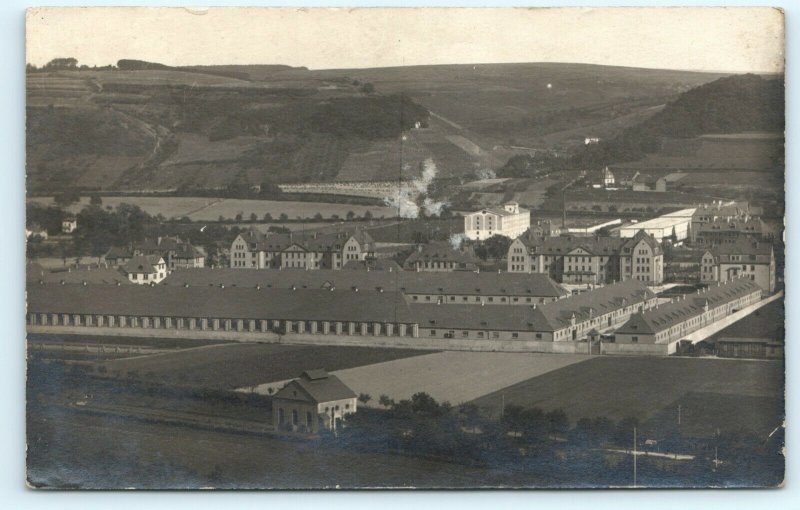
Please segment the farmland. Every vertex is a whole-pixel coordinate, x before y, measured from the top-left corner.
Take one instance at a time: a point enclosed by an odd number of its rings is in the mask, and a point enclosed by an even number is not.
[[[334,214],[343,219],[350,211],[361,217],[368,211],[375,217],[395,217],[396,211],[389,207],[329,203],[215,198],[197,197],[160,197],[138,196],[107,196],[102,198],[104,207],[117,207],[121,202],[138,206],[152,216],[161,215],[168,219],[176,219],[187,217],[194,221],[217,221],[220,216],[229,220],[234,219],[238,214],[242,214],[242,218],[247,219],[254,213],[260,221],[267,212],[276,220],[285,213],[289,219],[309,219],[319,213],[325,218],[332,218]],[[77,213],[89,204],[89,197],[83,197],[81,201],[68,207],[69,212]],[[27,201],[44,205],[53,205],[53,197],[32,197]]]
[[[192,386],[222,389],[227,389],[251,386],[268,381],[283,380],[295,377],[305,370],[321,368],[331,371],[425,354],[431,352],[405,349],[388,349],[356,347],[304,346],[299,345],[249,344],[229,344],[186,349],[176,352],[116,360],[103,364],[108,374],[123,376],[131,372],[157,380],[169,380]]]
[[[336,375],[356,392],[370,394],[374,400],[367,405],[377,405],[378,396],[385,395],[396,400],[405,399],[418,392],[426,392],[439,401],[448,401],[454,404],[469,401],[515,383],[567,366],[584,362],[589,356],[548,354],[467,352],[450,351],[400,359],[336,371]],[[261,390],[266,389],[262,384]]]
[[[583,417],[605,416],[614,420],[635,417],[645,424],[645,431],[657,433],[676,420],[677,407],[681,404],[684,432],[706,435],[718,428],[727,431],[741,428],[767,434],[782,421],[783,364],[779,362],[728,360],[693,358],[643,358],[601,357],[553,371],[479,398],[474,402],[489,414],[497,414],[502,395],[505,403],[548,410],[563,408],[573,423]]]

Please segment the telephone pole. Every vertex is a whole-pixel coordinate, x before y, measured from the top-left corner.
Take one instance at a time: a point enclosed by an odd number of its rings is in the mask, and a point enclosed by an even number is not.
[[[636,488],[637,484],[637,430],[634,426],[633,433],[633,487]]]

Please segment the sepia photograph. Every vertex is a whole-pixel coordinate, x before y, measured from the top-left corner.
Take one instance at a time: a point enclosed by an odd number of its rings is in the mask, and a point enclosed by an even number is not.
[[[502,489],[781,488],[785,477],[785,133],[784,12],[770,7],[483,8],[49,7],[28,9],[25,18],[25,477],[29,489]]]

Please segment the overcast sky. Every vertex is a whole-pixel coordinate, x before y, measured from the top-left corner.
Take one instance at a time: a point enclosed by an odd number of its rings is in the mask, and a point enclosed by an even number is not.
[[[526,62],[573,62],[640,67],[740,72],[783,72],[783,19],[779,10],[768,8],[672,8],[402,9],[379,9],[215,8],[197,11],[181,8],[40,8],[27,11],[27,62],[41,65],[56,57],[74,57],[86,65],[108,65],[124,57],[176,65],[245,64],[285,64],[315,69],[374,67],[431,64]]]

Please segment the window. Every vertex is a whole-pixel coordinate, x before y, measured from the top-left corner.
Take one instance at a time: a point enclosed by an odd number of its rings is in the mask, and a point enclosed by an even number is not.
[[[313,419],[312,414],[311,412],[307,412],[306,415],[306,424],[309,429],[311,429],[313,426]]]
[[[542,338],[542,333],[537,333],[536,332],[535,337],[537,340],[541,340]]]
[[[292,410],[292,424],[294,425],[298,425],[298,414],[297,410]]]
[[[462,337],[468,337],[469,335],[469,331],[462,331]]]
[[[632,336],[631,338],[631,342],[634,343],[638,343],[638,336]]]
[[[436,330],[432,329],[430,331],[430,335],[432,336],[436,336]]]
[[[512,338],[515,339],[519,338],[519,334],[515,332],[513,333],[512,334]]]

